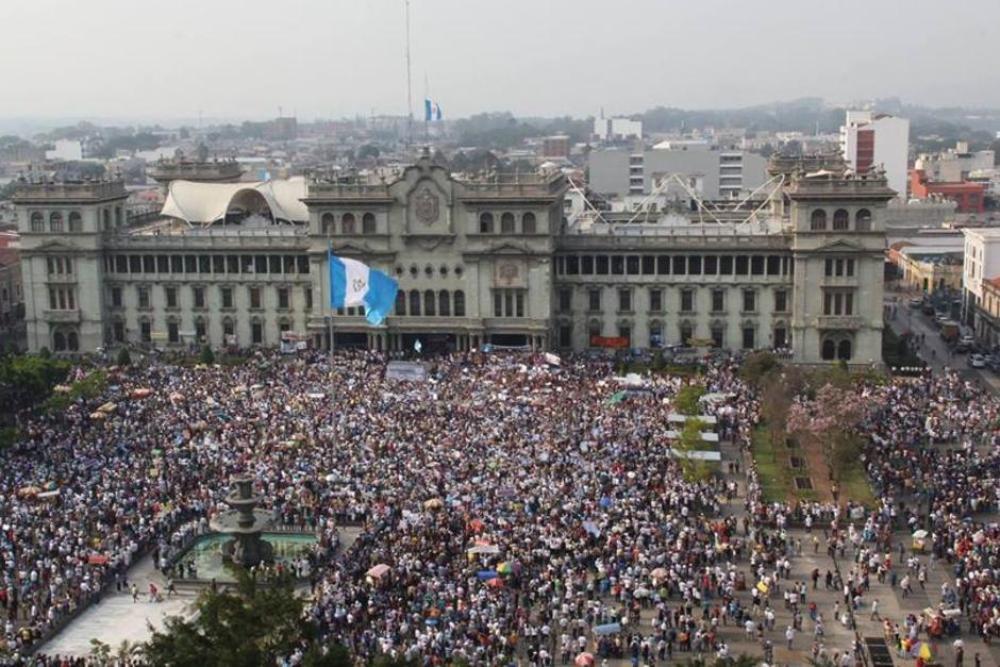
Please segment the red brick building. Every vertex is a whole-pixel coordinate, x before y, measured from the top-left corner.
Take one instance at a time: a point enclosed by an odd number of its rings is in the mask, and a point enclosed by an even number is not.
[[[935,195],[957,202],[957,213],[984,213],[984,203],[985,185],[966,181],[950,182],[937,182],[929,180],[923,169],[911,169],[910,174],[910,195],[915,198],[925,199]]]

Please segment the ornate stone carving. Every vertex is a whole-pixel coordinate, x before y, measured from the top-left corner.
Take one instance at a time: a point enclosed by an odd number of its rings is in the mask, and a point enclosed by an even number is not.
[[[526,267],[523,261],[510,259],[499,259],[495,265],[494,274],[494,282],[497,287],[512,287],[521,288],[526,287]]]
[[[414,213],[418,221],[426,225],[430,225],[438,221],[440,214],[440,203],[438,197],[425,187],[414,197]]]

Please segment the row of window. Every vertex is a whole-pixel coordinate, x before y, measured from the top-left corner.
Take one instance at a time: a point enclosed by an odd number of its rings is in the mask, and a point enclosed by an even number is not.
[[[83,220],[81,212],[73,210],[65,214],[61,211],[54,211],[49,214],[46,222],[46,215],[40,211],[34,211],[29,215],[30,231],[37,232],[63,233],[67,231],[74,233],[83,232]],[[113,209],[102,209],[101,216],[104,231],[110,230],[113,218],[115,227],[120,227],[124,222],[123,209],[118,206]]]
[[[659,255],[569,255],[556,257],[556,275],[723,275],[788,276],[793,272],[793,258],[786,255]]]
[[[421,291],[415,289],[410,291],[398,290],[396,297],[396,301],[393,313],[396,316],[417,316],[466,317],[466,305],[464,291],[458,289],[451,293],[447,290],[441,290],[437,292],[430,290]]]
[[[536,216],[530,212],[523,213],[520,217],[520,229],[518,229],[517,218],[513,212],[505,212],[499,215],[499,226],[497,226],[495,213],[490,212],[482,212],[479,216],[479,234],[493,234],[498,232],[502,234],[537,234],[537,225]]]
[[[824,315],[845,316],[850,316],[854,314],[854,290],[838,289],[824,289]]]
[[[744,322],[740,328],[740,340],[742,349],[756,349],[758,345],[757,326],[751,322]],[[713,346],[721,348],[727,345],[726,336],[728,328],[724,322],[715,321],[709,325],[708,337]],[[649,322],[649,347],[661,347],[667,342],[664,337],[664,324],[659,321]],[[789,343],[788,332],[785,323],[780,323],[774,326],[771,344],[772,348],[785,348]],[[604,324],[598,320],[593,320],[588,323],[588,341],[590,346],[599,346],[604,335]],[[557,329],[558,345],[563,348],[573,348],[572,333],[572,324],[562,322]],[[683,321],[678,324],[679,341],[683,344],[689,344],[697,337],[694,323]],[[627,322],[619,322],[614,335],[626,340],[628,345],[632,346],[632,324]]]
[[[650,312],[663,312],[665,288],[650,288],[646,290],[648,297],[648,307]],[[695,312],[696,289],[690,287],[680,288],[680,312],[687,313]],[[728,290],[714,287],[710,290],[711,312],[717,313],[726,312],[726,297]],[[561,287],[557,293],[557,310],[561,313],[568,313],[572,311],[573,288]],[[602,297],[604,290],[599,288],[589,288],[587,292],[587,310],[591,312],[599,312],[603,310]],[[756,312],[758,308],[758,295],[756,289],[743,289],[742,294],[742,312]],[[617,289],[619,312],[633,312],[633,290],[629,288]],[[788,312],[788,290],[778,289],[773,291],[773,312]]]
[[[59,288],[49,288],[49,310],[76,310],[75,288],[69,287],[61,287]]]
[[[278,286],[273,288],[275,295],[275,302],[278,309],[290,309],[292,305],[292,288],[288,286]],[[180,309],[180,287],[167,285],[163,287],[164,298],[163,302],[166,309]],[[152,308],[152,286],[136,285],[137,307],[144,310]],[[263,287],[250,285],[247,289],[247,304],[250,309],[263,309]],[[219,286],[219,301],[222,309],[235,309],[235,288],[231,286]],[[206,308],[206,286],[191,286],[190,290],[191,296],[190,306],[197,309]],[[113,285],[110,289],[111,308],[123,308],[123,287]],[[302,287],[304,309],[308,310],[313,307],[313,294],[311,286]]]
[[[495,289],[493,292],[493,317],[520,318],[526,317],[526,296],[527,290],[523,289]]]
[[[437,270],[438,274],[442,277],[447,277],[450,271],[449,267],[445,265],[441,265]],[[409,266],[409,273],[412,278],[417,278],[421,272],[416,265]],[[423,272],[427,278],[433,277],[435,270],[432,266],[428,264],[424,268]],[[464,271],[461,266],[455,266],[453,270],[456,277],[461,277]],[[395,272],[398,277],[404,275],[404,267],[396,265]]]
[[[72,258],[68,257],[49,257],[46,259],[48,275],[65,275],[73,273],[73,265]]]
[[[478,219],[479,234],[537,234],[537,220],[535,214],[531,212],[525,212],[518,217],[512,212],[506,212],[499,214],[499,222],[496,214],[489,212],[481,212]],[[338,217],[333,213],[328,212],[321,215],[321,228],[323,234],[332,234],[355,235],[359,232],[363,235],[373,235],[378,233],[376,218],[374,214],[369,212],[362,214],[359,228],[356,215],[352,213],[344,213]]]
[[[836,209],[832,215],[832,231],[850,231],[850,213],[845,209]],[[814,209],[810,217],[810,231],[828,231],[828,218],[827,211],[823,209]],[[872,216],[869,209],[860,209],[854,215],[854,230],[864,232],[871,231]]]
[[[79,351],[79,337],[76,330],[66,330],[61,328],[55,330],[52,335],[52,346],[54,351],[59,352],[75,352]]]
[[[830,277],[839,277],[843,276],[852,277],[855,273],[855,259],[835,259],[829,258],[825,260],[825,276]]]
[[[354,213],[345,213],[340,216],[339,225],[335,214],[328,212],[321,215],[321,223],[322,233],[330,235],[339,233],[346,235],[356,235],[358,231],[357,219]],[[361,217],[360,233],[364,235],[373,235],[377,233],[377,227],[376,218],[373,213],[365,212]]]
[[[106,273],[129,274],[261,274],[306,275],[311,271],[308,255],[234,255],[118,255],[105,257],[105,269]]]
[[[250,322],[250,333],[251,343],[255,345],[261,345],[265,343],[265,326],[263,320],[254,317]],[[176,344],[181,343],[180,321],[176,318],[168,318],[165,323],[166,329],[165,333],[166,341],[170,344]],[[140,342],[149,343],[153,342],[153,321],[148,318],[140,318],[138,322],[138,332]],[[221,320],[221,329],[224,343],[229,344],[234,342],[237,323],[234,318],[226,317]],[[112,322],[110,334],[113,342],[118,343],[126,342],[127,336],[126,322],[121,319],[117,319]],[[196,317],[193,322],[194,326],[193,333],[196,341],[203,342],[207,340],[208,321],[202,317]],[[279,335],[292,329],[291,320],[279,319],[278,324]]]
[[[852,356],[853,341],[848,334],[831,334],[823,339],[821,343],[821,358],[824,360],[838,360],[849,361]]]

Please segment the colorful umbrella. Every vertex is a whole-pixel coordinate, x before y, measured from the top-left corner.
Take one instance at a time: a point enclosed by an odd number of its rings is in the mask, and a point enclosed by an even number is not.
[[[574,664],[577,667],[592,667],[595,663],[595,659],[592,653],[586,652],[582,652],[575,657]]]

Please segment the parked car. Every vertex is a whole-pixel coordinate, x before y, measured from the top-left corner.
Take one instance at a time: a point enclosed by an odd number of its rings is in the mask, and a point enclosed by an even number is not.
[[[977,353],[970,355],[968,363],[971,368],[981,369],[986,367],[986,359],[983,354]]]
[[[955,348],[955,352],[962,354],[969,352],[975,349],[976,345],[975,337],[966,334],[961,337],[956,344]]]
[[[930,316],[935,314],[935,310],[933,304],[929,303],[930,302],[925,302],[921,309],[923,314]]]
[[[909,308],[921,308],[923,305],[923,299],[918,297],[916,298],[911,298],[909,301]]]

